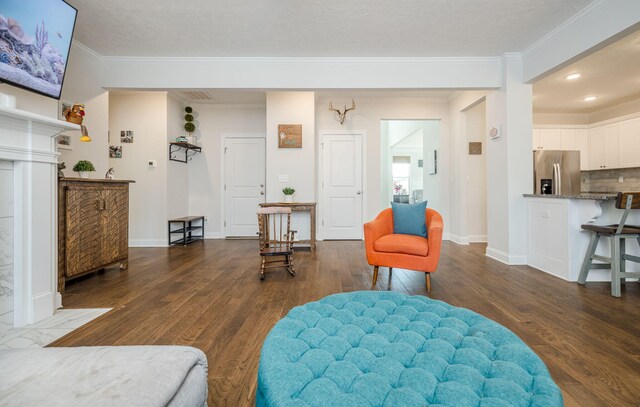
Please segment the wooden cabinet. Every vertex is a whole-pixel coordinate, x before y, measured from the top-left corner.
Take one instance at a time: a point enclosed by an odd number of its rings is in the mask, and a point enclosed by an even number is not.
[[[64,289],[66,280],[101,269],[118,262],[123,270],[128,267],[128,241],[129,183],[134,181],[93,180],[89,179],[61,178],[59,182],[58,217],[58,285],[61,293]]]
[[[540,139],[540,149],[545,150],[562,150],[562,131],[558,129],[540,129],[539,137]]]
[[[604,126],[598,126],[588,130],[589,148],[589,169],[591,170],[604,168],[604,152],[603,148],[604,144]]]
[[[628,120],[618,123],[619,162],[619,166],[624,168],[635,167],[640,167],[640,118],[636,119]]]
[[[540,129],[533,129],[532,132],[532,146],[533,150],[536,150],[541,149],[540,140]]]

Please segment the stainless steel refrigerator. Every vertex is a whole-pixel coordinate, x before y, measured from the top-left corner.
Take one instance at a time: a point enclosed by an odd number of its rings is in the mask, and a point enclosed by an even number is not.
[[[580,151],[573,151],[538,150],[534,152],[534,194],[541,194],[568,195],[575,195],[580,194],[581,190],[580,159]]]

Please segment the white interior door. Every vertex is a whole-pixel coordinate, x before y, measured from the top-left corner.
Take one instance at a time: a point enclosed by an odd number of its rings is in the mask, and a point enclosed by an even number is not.
[[[225,183],[224,187],[225,201],[225,215],[224,228],[226,237],[242,237],[246,236],[255,237],[258,229],[256,212],[259,204],[265,202],[265,138],[225,138]]]
[[[324,239],[361,239],[363,232],[363,185],[362,164],[363,158],[362,135],[335,135],[325,134],[323,138],[322,153],[322,223]]]

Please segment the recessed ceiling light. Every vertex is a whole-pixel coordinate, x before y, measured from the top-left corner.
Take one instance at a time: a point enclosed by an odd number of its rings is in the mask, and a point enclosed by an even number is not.
[[[584,102],[585,101],[589,102],[595,100],[596,98],[596,96],[588,96],[584,98]]]
[[[574,73],[567,76],[566,77],[567,80],[573,80],[577,79],[582,75],[579,73]]]

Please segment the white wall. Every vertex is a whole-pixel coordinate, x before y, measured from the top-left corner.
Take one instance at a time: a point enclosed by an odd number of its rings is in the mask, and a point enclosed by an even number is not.
[[[168,215],[167,206],[168,172],[167,97],[166,92],[112,92],[109,99],[111,145],[123,145],[122,159],[109,158],[109,165],[114,168],[116,178],[135,180],[135,184],[130,184],[130,217],[129,242],[130,246],[167,246],[167,225]],[[120,143],[120,134],[122,130],[134,131],[134,143]],[[157,167],[148,167],[148,160],[157,160]]]
[[[292,187],[296,190],[294,200],[300,202],[316,202],[315,175],[316,152],[315,131],[315,92],[267,92],[266,117],[266,161],[267,165],[266,178],[266,198],[268,202],[278,202],[283,200],[282,189],[286,186]],[[278,124],[302,124],[302,148],[278,148]],[[288,175],[289,182],[278,182],[278,175]]]
[[[448,104],[449,109],[451,128],[448,140],[450,147],[450,226],[449,231],[451,240],[460,244],[469,243],[468,220],[469,213],[468,208],[468,186],[466,180],[468,176],[467,164],[467,121],[465,111],[484,100],[486,92],[478,91],[467,91],[456,94]]]
[[[181,217],[189,215],[189,164],[186,164],[174,161],[168,161],[167,176],[167,215],[169,219],[174,218]],[[185,111],[183,102],[171,95],[168,95],[167,102],[167,142],[174,141],[177,137],[188,134],[183,128]]]
[[[522,60],[518,55],[506,55],[503,61],[504,85],[500,90],[490,92],[486,97],[487,127],[500,126],[501,137],[487,141],[487,179],[490,180],[491,191],[488,195],[488,240],[487,255],[509,264],[527,264],[528,231],[526,201],[522,194],[528,193],[532,190],[533,168],[533,156],[531,152],[532,117],[532,95],[531,86],[522,82],[523,69]]]
[[[467,178],[465,179],[468,191],[467,195],[468,199],[468,234],[470,242],[487,242],[487,195],[486,156],[486,104],[483,100],[483,102],[466,111],[467,127],[467,142],[482,142],[482,155],[469,155],[467,150]]]
[[[382,175],[381,140],[384,136],[381,132],[381,120],[386,119],[408,120],[425,119],[440,120],[440,131],[442,142],[438,155],[439,159],[438,176],[442,181],[437,195],[443,199],[436,205],[428,205],[441,213],[445,223],[445,232],[448,231],[449,207],[449,174],[449,117],[447,99],[407,98],[361,98],[356,101],[356,109],[348,113],[347,118],[342,126],[336,121],[335,113],[328,110],[329,101],[333,102],[334,106],[351,105],[351,100],[327,97],[318,99],[316,106],[317,127],[319,136],[325,131],[339,131],[364,132],[366,137],[365,170],[367,175],[364,192],[367,202],[364,213],[365,222],[376,217],[378,213],[390,204],[382,196],[387,194],[388,184]],[[431,200],[425,193],[425,199]]]
[[[80,160],[90,160],[94,165],[97,171],[90,176],[93,178],[104,178],[105,174],[109,168],[108,157],[109,103],[109,93],[100,86],[101,61],[99,57],[84,46],[74,43],[71,49],[69,64],[65,79],[61,100],[73,103],[84,103],[86,116],[83,121],[87,129],[92,141],[87,143],[79,141],[80,132],[66,132],[72,139],[73,150],[60,150],[59,162],[66,162],[65,175],[69,177],[77,176],[72,170],[73,165]]]
[[[222,151],[223,143],[222,139],[226,136],[230,137],[248,135],[264,137],[266,132],[266,109],[264,105],[238,106],[200,105],[192,104],[199,123],[200,135],[199,142],[202,148],[202,153],[195,156],[188,165],[189,177],[189,215],[202,215],[208,219],[205,228],[206,237],[213,238],[223,237],[222,187],[222,170],[223,160]]]

